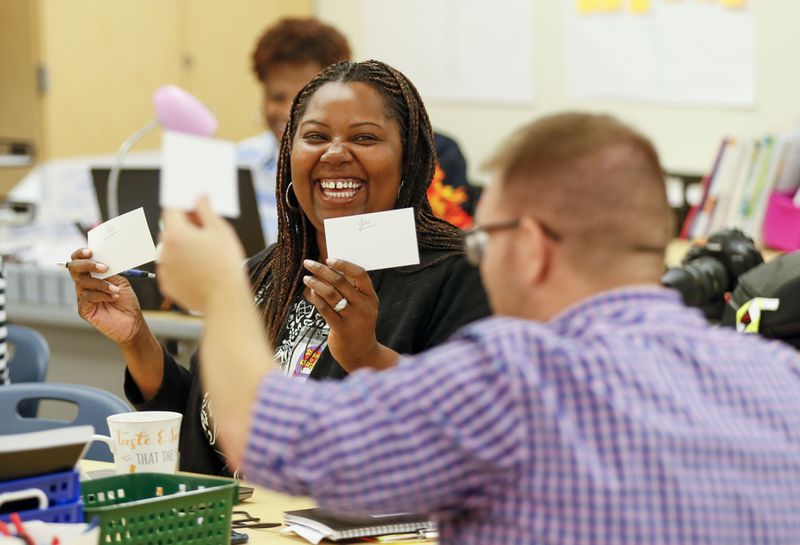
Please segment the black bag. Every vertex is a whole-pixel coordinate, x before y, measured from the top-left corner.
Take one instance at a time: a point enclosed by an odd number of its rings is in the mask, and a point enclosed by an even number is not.
[[[800,350],[800,251],[782,255],[770,261],[753,268],[739,277],[738,283],[725,307],[721,321],[722,325],[735,327],[740,331],[760,334],[766,337],[782,340]]]

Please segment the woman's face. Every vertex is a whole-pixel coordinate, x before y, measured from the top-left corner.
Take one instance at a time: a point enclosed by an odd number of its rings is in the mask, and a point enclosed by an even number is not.
[[[302,209],[317,230],[322,231],[324,219],[388,210],[394,208],[400,184],[403,153],[399,125],[395,119],[388,117],[383,98],[371,85],[358,82],[344,83],[330,82],[319,88],[310,99],[304,114],[300,119],[292,144],[291,165],[293,188]]]

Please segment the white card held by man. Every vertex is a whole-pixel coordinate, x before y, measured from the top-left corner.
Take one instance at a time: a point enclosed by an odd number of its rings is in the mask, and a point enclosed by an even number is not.
[[[212,207],[216,213],[230,218],[239,217],[240,213],[235,148],[235,144],[230,141],[202,137],[175,132],[165,131],[162,140],[162,164],[160,182],[160,204],[162,208],[170,208],[182,210],[193,210],[199,197],[207,194]]]
[[[413,207],[394,210],[324,220],[324,226],[328,257],[346,260],[362,267],[367,270],[376,270],[416,264],[420,263]]]
[[[156,256],[156,251],[143,208],[139,208],[132,211],[116,217],[96,227],[87,233],[88,246],[92,251],[92,258],[108,266],[108,270],[103,273],[91,272],[93,277],[102,279],[155,260]]]

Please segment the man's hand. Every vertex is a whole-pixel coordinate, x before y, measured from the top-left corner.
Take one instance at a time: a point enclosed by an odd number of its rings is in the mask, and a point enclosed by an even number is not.
[[[161,248],[158,264],[157,276],[161,291],[186,308],[205,312],[214,297],[224,298],[228,288],[247,282],[242,265],[245,258],[241,245],[232,227],[223,219],[213,212],[207,197],[203,197],[198,201],[196,213],[190,214],[175,210],[164,210],[163,215],[165,228],[162,234]]]

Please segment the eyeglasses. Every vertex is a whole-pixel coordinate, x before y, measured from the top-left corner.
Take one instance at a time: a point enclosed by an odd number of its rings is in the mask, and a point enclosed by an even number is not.
[[[520,219],[516,219],[482,226],[477,226],[464,232],[464,248],[466,257],[469,263],[475,267],[479,266],[484,255],[486,246],[489,240],[489,235],[494,232],[504,230],[514,229],[518,227],[520,223]],[[559,241],[561,237],[556,232],[540,221],[536,220],[547,237],[554,241]]]

